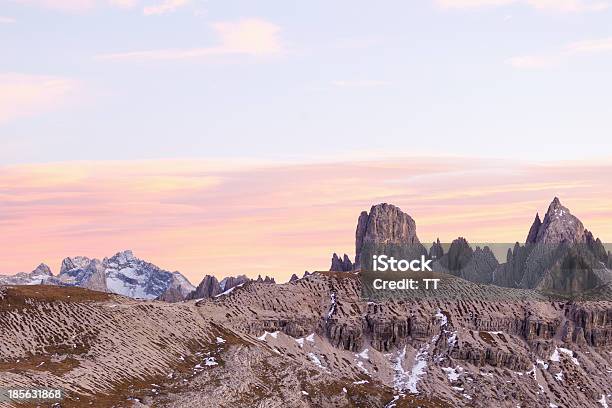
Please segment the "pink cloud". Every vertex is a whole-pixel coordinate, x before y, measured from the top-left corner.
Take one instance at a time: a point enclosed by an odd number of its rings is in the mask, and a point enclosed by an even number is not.
[[[145,59],[175,60],[225,55],[248,55],[255,56],[274,55],[282,52],[283,46],[280,36],[280,27],[270,22],[256,18],[249,18],[236,21],[218,22],[211,25],[219,40],[218,44],[206,47],[192,48],[180,48],[122,52],[97,55],[96,59],[106,60]],[[159,14],[167,9],[162,7],[162,9],[149,9],[148,14]]]
[[[15,73],[0,73],[0,107],[0,124],[21,117],[34,115],[55,109],[63,105],[66,101],[78,88],[78,82],[68,78],[34,75],[30,75]]]
[[[360,212],[379,202],[393,202],[416,219],[419,237],[426,243],[437,238],[447,242],[461,235],[473,242],[506,242],[523,241],[536,211],[544,212],[552,197],[557,196],[603,240],[612,240],[612,228],[610,224],[612,188],[608,180],[612,169],[609,164],[585,162],[546,163],[496,162],[475,159],[435,157],[306,164],[286,164],[210,161],[83,162],[17,166],[0,168],[0,221],[3,233],[0,237],[1,274],[28,271],[41,261],[47,262],[57,271],[62,257],[76,255],[103,257],[129,247],[138,255],[168,269],[179,269],[196,282],[207,272],[222,276],[241,273],[274,275],[282,281],[293,273],[328,268],[331,252],[345,252],[353,256],[356,219]]]

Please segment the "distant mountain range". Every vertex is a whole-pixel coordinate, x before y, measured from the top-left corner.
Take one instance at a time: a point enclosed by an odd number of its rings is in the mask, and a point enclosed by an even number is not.
[[[469,281],[514,288],[535,289],[555,293],[580,293],[593,290],[612,282],[612,254],[605,249],[601,241],[585,228],[581,221],[562,205],[558,198],[553,199],[542,221],[537,213],[524,244],[517,243],[508,252],[506,262],[501,264],[488,246],[473,248],[464,237],[457,238],[445,249],[438,239],[428,251],[418,238],[414,219],[394,205],[385,203],[372,206],[369,213],[364,210],[357,220],[354,263],[346,253],[341,257],[334,253],[332,257],[330,271],[360,271],[362,262],[362,253],[377,246],[389,244],[407,246],[417,253],[427,255],[435,260],[434,271],[454,275]],[[128,249],[102,261],[80,256],[63,259],[59,274],[55,277],[47,265],[41,264],[32,272],[0,277],[0,285],[29,285],[38,284],[74,286],[136,298],[164,300],[170,302],[214,297],[252,280],[244,275],[225,278],[219,282],[215,276],[206,275],[196,288],[181,273],[166,271],[153,264],[137,258]],[[273,278],[259,276],[256,282],[275,284]],[[299,279],[295,273],[291,281]]]
[[[187,278],[177,271],[171,272],[164,270],[153,264],[137,258],[133,254],[129,249],[118,253],[111,257],[102,260],[79,256],[65,258],[62,262],[59,275],[55,276],[47,265],[41,264],[33,271],[29,273],[19,273],[13,276],[0,276],[0,285],[35,285],[39,284],[63,286],[75,286],[97,291],[113,293],[133,298],[148,299],[158,299],[173,302],[189,299],[213,297],[240,284],[252,280],[243,275],[236,277],[228,277],[219,282],[213,277],[207,275],[196,289]],[[274,283],[274,279],[266,276],[265,278],[258,277],[261,282]]]

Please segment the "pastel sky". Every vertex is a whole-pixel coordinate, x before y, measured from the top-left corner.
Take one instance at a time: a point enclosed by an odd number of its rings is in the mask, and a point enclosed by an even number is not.
[[[292,273],[327,269],[332,251],[354,255],[354,236],[357,216],[374,203],[392,202],[416,218],[418,236],[426,243],[438,237],[445,243],[461,235],[473,242],[523,242],[536,211],[544,212],[555,194],[593,231],[604,240],[612,241],[612,186],[609,181],[612,165],[601,162],[579,162],[533,163],[472,158],[428,157],[405,157],[373,161],[343,161],[296,163],[277,163],[218,160],[176,160],[76,162],[7,166],[0,173],[0,247],[3,273],[33,269],[38,262],[45,261],[57,271],[62,258],[69,255],[110,256],[122,249],[130,248],[140,257],[172,270],[178,269],[197,283],[206,272],[221,276],[242,273],[250,275],[269,274],[286,281]]]
[[[332,251],[353,253],[354,226],[359,212],[380,201],[394,202],[416,218],[422,239],[452,239],[461,233],[473,241],[522,241],[536,210],[543,211],[556,194],[599,236],[612,241],[610,179],[612,96],[612,0],[438,0],[370,2],[352,0],[291,2],[249,0],[1,0],[0,13],[0,273],[28,271],[44,260],[57,272],[61,258],[79,254],[102,257],[126,248],[162,267],[181,270],[196,282],[203,274],[268,273],[283,279],[295,272],[326,268]]]

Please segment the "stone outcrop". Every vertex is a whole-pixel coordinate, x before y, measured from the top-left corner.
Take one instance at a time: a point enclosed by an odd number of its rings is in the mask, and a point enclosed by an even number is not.
[[[473,282],[484,283],[490,284],[493,280],[493,273],[499,267],[499,263],[493,253],[488,246],[481,248],[477,246],[474,251],[465,238],[460,237],[452,242],[447,253],[440,257],[434,265],[434,270],[454,275]]]
[[[403,245],[419,245],[420,243],[416,233],[416,223],[409,215],[401,211],[401,209],[391,204],[383,203],[371,207],[369,215],[365,210],[359,215],[356,231],[356,248],[355,269],[361,269],[361,254],[365,246],[370,245],[392,244]]]
[[[429,252],[429,258],[434,259],[439,259],[443,257],[445,253],[444,254],[444,249],[441,244],[439,238],[432,245]]]
[[[345,272],[352,271],[354,268],[352,263],[348,255],[344,254],[343,258],[340,258],[335,252],[332,257],[330,271],[341,272]]]
[[[272,278],[266,275],[265,278],[262,278],[261,275],[258,275],[258,277],[254,282],[258,283],[269,284],[274,284],[276,283],[274,278]]]
[[[219,282],[216,277],[207,274],[193,292],[188,295],[187,299],[201,299],[210,298],[222,293],[221,287]]]

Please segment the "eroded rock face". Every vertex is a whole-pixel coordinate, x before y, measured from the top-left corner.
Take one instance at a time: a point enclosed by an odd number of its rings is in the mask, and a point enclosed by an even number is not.
[[[421,244],[416,233],[416,223],[410,216],[394,205],[385,203],[372,206],[369,214],[364,211],[359,217],[356,232],[356,252],[355,269],[361,268],[361,262],[360,258],[364,245],[390,244],[409,245]]]
[[[602,394],[610,395],[609,368],[612,363],[612,302],[569,303],[536,299],[524,301],[520,295],[532,291],[479,285],[461,280],[461,296],[453,301],[408,298],[374,303],[360,297],[360,281],[354,275],[323,272],[283,285],[246,284],[218,298],[172,305],[130,299],[77,288],[48,288],[42,295],[40,289],[0,288],[0,386],[7,388],[16,383],[35,388],[52,381],[63,384],[76,406],[89,397],[100,405],[104,394],[124,400],[136,396],[149,406],[171,407],[210,406],[232,402],[236,407],[252,406],[254,397],[261,406],[384,407],[401,395],[411,399],[400,400],[401,406],[479,407],[512,406],[544,407],[553,405],[586,408],[597,406]],[[506,302],[485,300],[489,290],[507,294]],[[44,360],[44,369],[23,370],[24,364],[38,365]],[[58,360],[73,366],[68,371]],[[125,381],[134,384],[126,392]]]

